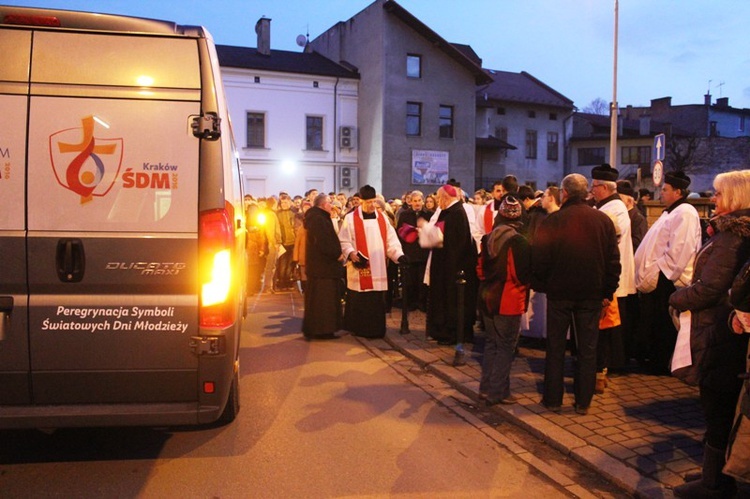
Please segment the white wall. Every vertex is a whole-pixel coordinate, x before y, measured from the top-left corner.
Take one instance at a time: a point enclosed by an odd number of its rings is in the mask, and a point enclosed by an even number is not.
[[[236,141],[240,156],[246,192],[257,197],[276,195],[283,190],[293,195],[301,194],[313,187],[327,191],[339,191],[337,165],[358,166],[358,149],[340,149],[338,142],[339,126],[357,126],[358,80],[319,76],[228,68],[222,68],[222,78],[226,91]],[[265,149],[247,148],[247,112],[265,113]],[[308,115],[323,116],[323,151],[306,151],[306,119]],[[260,77],[260,83],[255,83],[255,77]]]

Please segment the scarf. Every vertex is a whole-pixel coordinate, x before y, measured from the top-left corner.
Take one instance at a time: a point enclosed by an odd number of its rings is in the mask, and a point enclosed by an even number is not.
[[[355,233],[355,242],[357,250],[369,259],[369,255],[361,208],[354,212],[353,217]],[[360,290],[374,289],[371,270],[370,266],[365,268],[357,269],[359,273],[360,285]],[[387,240],[385,218],[381,215],[376,215],[383,243],[384,250],[387,250]]]

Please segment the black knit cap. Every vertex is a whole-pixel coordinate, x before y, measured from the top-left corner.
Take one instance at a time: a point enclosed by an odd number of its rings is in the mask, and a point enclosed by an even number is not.
[[[617,180],[617,191],[619,194],[623,194],[631,197],[635,197],[635,192],[630,181],[626,180]]]
[[[619,176],[619,172],[608,164],[605,163],[592,169],[592,178],[596,180],[616,182]]]
[[[687,175],[681,171],[673,171],[665,174],[665,178],[664,182],[670,185],[674,188],[681,189],[687,189],[691,183],[691,179]]]
[[[367,200],[374,199],[376,196],[376,189],[369,185],[364,185],[366,186],[361,187],[359,193],[360,198],[363,200]]]

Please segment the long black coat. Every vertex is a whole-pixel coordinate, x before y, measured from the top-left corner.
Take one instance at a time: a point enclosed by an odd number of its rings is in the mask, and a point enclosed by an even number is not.
[[[544,219],[536,232],[532,252],[532,286],[535,290],[547,293],[548,299],[557,300],[595,300],[610,299],[618,286],[621,269],[617,239],[614,224],[607,215],[589,206],[582,199],[569,199],[562,205],[561,209]]]
[[[745,372],[745,357],[747,349],[747,335],[738,335],[731,332],[727,320],[732,309],[729,301],[728,292],[741,267],[750,255],[750,210],[742,210],[717,218],[713,224],[717,231],[703,246],[696,257],[691,285],[677,290],[670,296],[669,304],[679,311],[691,310],[691,350],[693,365],[675,372],[675,376],[690,384],[698,384],[723,392],[738,392],[741,382],[736,375]]]
[[[467,216],[461,201],[440,212],[437,223],[443,223],[444,247],[433,249],[430,270],[428,325],[429,332],[432,337],[439,340],[453,342],[457,340],[458,292],[457,276],[459,271],[464,271],[466,280],[464,308],[464,339],[468,341],[472,338],[473,325],[476,301],[476,277],[477,249],[471,234]]]
[[[338,260],[342,253],[340,242],[337,236],[329,213],[318,207],[313,207],[306,212],[304,220],[304,226],[306,230],[306,273],[308,278],[339,278],[342,274],[342,264]]]

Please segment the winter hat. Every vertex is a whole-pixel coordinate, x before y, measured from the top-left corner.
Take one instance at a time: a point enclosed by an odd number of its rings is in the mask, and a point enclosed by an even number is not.
[[[630,181],[626,180],[617,180],[617,193],[625,195],[635,198],[635,192]]]
[[[671,185],[673,187],[679,189],[687,189],[691,182],[691,180],[686,174],[681,171],[673,171],[665,174],[665,178],[664,182]]]
[[[360,187],[359,196],[362,200],[367,200],[374,199],[376,196],[376,192],[375,188],[369,185],[366,185],[361,188]]]
[[[611,165],[605,163],[601,165],[592,169],[592,179],[604,181],[610,181],[614,182],[617,181],[619,174],[618,170],[611,167]]]
[[[498,215],[506,219],[511,220],[515,220],[520,218],[522,214],[522,209],[518,199],[511,195],[508,195],[503,199],[501,203],[498,211]]]

